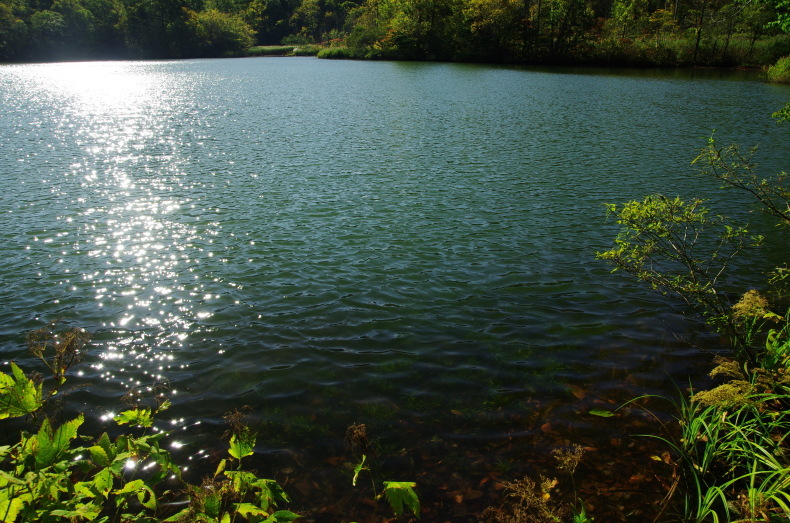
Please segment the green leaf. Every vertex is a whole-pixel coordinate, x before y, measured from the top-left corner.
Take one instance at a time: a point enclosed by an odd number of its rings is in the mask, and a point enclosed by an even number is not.
[[[234,506],[238,514],[245,517],[249,517],[250,515],[261,516],[269,516],[269,513],[261,508],[253,504],[249,503],[235,503]]]
[[[253,454],[256,440],[256,434],[251,431],[248,427],[244,427],[239,433],[231,435],[229,453],[233,457],[239,460],[246,456]]]
[[[96,445],[89,448],[88,450],[91,454],[91,458],[95,465],[99,467],[108,467],[111,463],[108,455],[106,450],[102,446]]]
[[[72,440],[76,437],[79,426],[83,423],[84,418],[81,413],[78,417],[61,425],[53,434],[49,420],[45,419],[39,432],[36,436],[38,443],[38,450],[36,454],[36,462],[39,468],[50,466],[57,462],[62,455],[68,450]]]
[[[290,500],[285,492],[276,480],[270,479],[258,479],[252,484],[260,489],[259,499],[259,503],[261,507],[267,510],[271,507],[276,506],[280,503],[288,503]]]
[[[137,497],[140,503],[145,507],[152,510],[156,510],[157,506],[157,498],[155,494],[151,488],[144,484],[137,492]]]
[[[153,420],[151,409],[147,408],[135,409],[124,411],[117,415],[114,419],[119,425],[128,424],[147,428],[152,426]]]
[[[231,486],[234,492],[243,495],[249,490],[258,479],[256,475],[247,471],[226,471],[224,473],[231,481]]]
[[[366,460],[366,455],[363,454],[360,463],[355,466],[354,471],[354,475],[352,481],[352,486],[356,486],[357,481],[359,473],[363,470],[367,469],[368,468],[363,466]]]
[[[588,412],[588,413],[595,416],[602,417],[606,418],[616,416],[613,412],[605,410],[599,409],[593,409]]]
[[[226,467],[227,461],[227,459],[222,459],[218,465],[214,475],[215,477],[219,475],[223,472],[224,472]]]
[[[385,495],[396,516],[400,516],[403,512],[403,508],[404,504],[408,507],[415,516],[419,518],[420,505],[418,496],[413,489],[417,483],[409,482],[392,482],[384,481],[384,490],[381,495]]]
[[[14,523],[19,513],[23,507],[23,501],[19,498],[12,498],[14,499],[0,501],[0,512],[3,516],[2,523]]]
[[[32,413],[36,411],[43,405],[42,390],[42,385],[33,383],[33,381],[26,377],[24,373],[15,363],[11,362],[12,377],[0,371],[0,419],[4,419],[10,417],[21,417]]]
[[[101,493],[106,498],[108,497],[109,493],[113,486],[114,480],[113,474],[109,468],[104,468],[95,475],[93,479],[93,485],[99,493]]]
[[[105,431],[102,435],[97,442],[97,446],[101,447],[105,452],[108,458],[108,459],[112,460],[116,452],[114,449],[109,437]]]
[[[188,507],[168,518],[164,520],[163,519],[163,523],[176,523],[186,521],[186,517],[192,514],[192,507]]]
[[[125,494],[134,493],[143,488],[147,488],[145,485],[143,480],[138,479],[130,482],[126,484],[123,488],[113,491],[113,494],[117,495],[121,495]]]
[[[303,516],[287,510],[276,511],[271,517],[266,520],[269,521],[278,523],[283,522],[291,522],[297,520]]]
[[[80,520],[85,519],[90,521],[99,516],[102,506],[89,503],[91,504],[77,504],[74,510],[52,510],[50,514],[61,517],[76,520]]]
[[[282,510],[274,513],[263,522],[266,523],[274,523],[289,522],[293,521],[301,516],[290,511]]]

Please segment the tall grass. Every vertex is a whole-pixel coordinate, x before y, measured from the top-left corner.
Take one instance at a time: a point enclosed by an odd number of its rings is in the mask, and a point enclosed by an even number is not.
[[[727,380],[716,388],[687,397],[683,394],[676,403],[680,432],[677,436],[657,437],[669,445],[675,456],[674,481],[665,500],[665,515],[685,521],[701,522],[760,521],[788,521],[790,515],[790,382],[790,312],[784,319],[781,328],[769,331],[760,365],[750,367],[731,360],[719,360],[720,365],[712,372],[712,376],[727,376]]]
[[[318,58],[327,59],[358,59],[364,57],[357,51],[348,47],[329,47],[321,50],[317,55]]]
[[[246,56],[285,56],[292,55],[295,50],[295,46],[255,46],[246,50]]]

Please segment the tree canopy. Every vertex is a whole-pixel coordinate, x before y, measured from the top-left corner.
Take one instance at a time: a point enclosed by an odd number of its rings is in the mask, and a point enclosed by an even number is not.
[[[171,58],[239,55],[253,45],[320,43],[345,47],[353,57],[529,63],[585,63],[631,65],[767,65],[790,53],[790,0],[0,0],[0,61],[18,61],[126,58]]]

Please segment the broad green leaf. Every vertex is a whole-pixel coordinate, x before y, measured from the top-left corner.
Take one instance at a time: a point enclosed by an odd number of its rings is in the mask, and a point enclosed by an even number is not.
[[[280,503],[288,503],[290,500],[285,492],[276,480],[268,479],[257,479],[253,484],[260,489],[259,499],[259,503],[262,508],[266,510],[273,506],[277,506]]]
[[[256,440],[256,436],[248,427],[244,427],[240,433],[231,435],[229,453],[233,457],[239,460],[246,456],[253,454]]]
[[[14,523],[20,511],[23,507],[23,501],[19,498],[14,498],[9,500],[0,501],[0,514],[3,516],[2,523]]]
[[[261,508],[253,504],[249,503],[235,503],[234,506],[237,513],[242,516],[247,517],[251,515],[260,516],[269,516],[269,513]]]
[[[5,486],[9,484],[22,485],[26,483],[17,477],[7,473],[4,471],[0,470],[0,486]]]
[[[420,505],[418,496],[413,489],[417,483],[409,482],[389,482],[385,481],[383,495],[385,495],[396,516],[400,516],[403,512],[403,508],[404,504],[409,507],[413,514],[419,518]]]
[[[96,496],[95,486],[92,482],[82,481],[74,484],[74,491],[77,496],[82,497],[91,497],[91,498]]]
[[[241,494],[247,492],[258,479],[253,473],[246,471],[226,471],[224,473],[231,481],[231,485],[234,492]]]
[[[130,452],[122,452],[117,454],[109,467],[113,474],[119,475],[126,466],[128,460],[132,458],[133,454]]]
[[[114,479],[112,472],[109,468],[104,468],[95,475],[93,479],[93,484],[97,491],[101,493],[106,499],[109,495],[109,492],[112,490]]]
[[[24,373],[15,363],[11,362],[12,376],[0,372],[0,419],[4,419],[10,417],[21,417],[32,413],[38,410],[43,404],[42,391],[42,384],[35,384],[33,381],[26,377]]]
[[[152,426],[153,420],[151,409],[147,408],[135,409],[124,411],[117,415],[114,419],[119,425],[128,424],[147,428]]]
[[[36,437],[38,441],[39,448],[36,454],[36,462],[39,468],[42,468],[53,465],[69,448],[72,440],[76,437],[79,426],[83,423],[84,418],[81,413],[78,417],[61,425],[53,434],[49,421],[45,419],[39,432]]]
[[[50,514],[79,521],[84,520],[92,521],[101,513],[102,506],[91,503],[88,504],[78,504],[75,508],[75,510],[52,510]]]
[[[302,516],[286,510],[282,510],[274,513],[268,518],[263,523],[274,523],[289,522],[293,521],[297,519]]]
[[[613,412],[605,410],[599,409],[593,409],[588,412],[588,413],[595,416],[607,418],[609,417],[613,417],[615,415]]]
[[[113,491],[113,494],[118,495],[134,493],[143,488],[147,488],[145,485],[143,480],[138,479],[130,482],[126,484],[123,488]]]
[[[88,450],[91,454],[91,458],[96,466],[101,467],[108,467],[111,463],[106,450],[102,446],[96,445],[89,448]]]
[[[157,506],[157,499],[155,494],[152,489],[147,486],[148,485],[144,485],[138,490],[137,497],[140,503],[145,507],[152,510],[156,510]]]
[[[231,517],[229,513],[225,513],[222,517],[220,523],[231,523]]]
[[[192,507],[188,507],[170,517],[164,520],[163,519],[163,523],[173,523],[187,521],[184,519],[192,513]]]
[[[116,452],[118,452],[114,448],[107,433],[105,431],[102,435],[97,442],[97,446],[101,447],[104,451],[109,460],[113,459]]]

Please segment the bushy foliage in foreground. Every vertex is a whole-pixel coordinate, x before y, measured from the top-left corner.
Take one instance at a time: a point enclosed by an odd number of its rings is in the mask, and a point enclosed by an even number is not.
[[[622,227],[613,247],[598,256],[648,284],[661,293],[679,298],[685,305],[701,314],[713,328],[730,337],[732,355],[717,357],[711,376],[721,381],[715,388],[684,397],[677,404],[681,434],[674,438],[672,429],[664,439],[675,452],[673,481],[667,493],[664,510],[686,521],[786,521],[790,516],[790,314],[788,307],[790,272],[787,266],[776,267],[758,290],[747,290],[736,303],[730,303],[731,289],[727,289],[734,260],[746,250],[759,244],[761,239],[749,233],[746,227],[711,214],[700,199],[688,200],[655,194],[642,200],[607,207]],[[751,153],[742,153],[738,146],[718,147],[713,137],[694,162],[702,166],[702,174],[712,177],[727,187],[744,191],[755,198],[760,209],[776,219],[778,226],[769,233],[784,235],[790,227],[790,187],[785,171],[768,178],[757,172]],[[786,121],[789,104],[774,115],[779,121]]]

